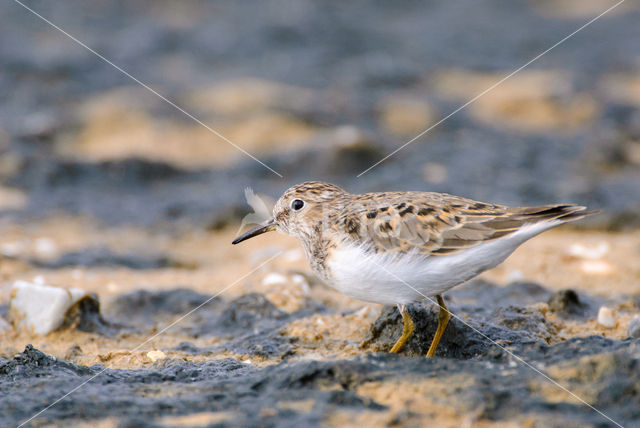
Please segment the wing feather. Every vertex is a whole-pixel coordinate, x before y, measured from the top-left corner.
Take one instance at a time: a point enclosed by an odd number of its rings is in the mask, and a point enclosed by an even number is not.
[[[560,223],[581,218],[592,213],[584,211],[585,207],[565,204],[534,207],[507,207],[439,193],[415,192],[404,192],[357,195],[347,213],[338,220],[338,224],[353,224],[354,221],[362,226],[355,229],[351,228],[348,238],[351,242],[361,245],[376,252],[384,251],[401,252],[417,251],[426,255],[441,255],[454,253],[477,245],[481,243],[501,238],[514,233],[526,224],[556,220]]]

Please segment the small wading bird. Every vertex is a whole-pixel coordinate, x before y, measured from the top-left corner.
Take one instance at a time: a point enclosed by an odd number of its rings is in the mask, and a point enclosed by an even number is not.
[[[236,238],[233,245],[272,230],[283,232],[300,240],[311,268],[325,283],[352,298],[377,303],[397,305],[404,322],[402,335],[389,352],[398,353],[413,332],[414,325],[407,309],[408,304],[435,296],[439,307],[438,326],[426,357],[433,357],[449,319],[449,312],[442,297],[442,293],[501,263],[521,244],[545,230],[593,214],[584,207],[568,204],[527,207],[511,207],[481,202],[447,194],[428,192],[394,192],[351,194],[332,184],[313,181],[296,185],[285,191],[274,207],[273,218]]]

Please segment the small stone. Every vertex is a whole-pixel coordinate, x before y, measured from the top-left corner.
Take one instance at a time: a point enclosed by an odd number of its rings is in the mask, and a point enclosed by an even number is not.
[[[513,283],[517,282],[522,281],[525,279],[523,272],[517,269],[511,269],[507,274],[506,278],[506,282],[509,283]]]
[[[611,273],[615,268],[609,263],[605,261],[601,260],[585,260],[580,265],[583,272],[587,274],[594,275],[607,275]]]
[[[266,275],[259,286],[254,286],[253,290],[262,294],[274,305],[278,308],[286,312],[291,313],[295,312],[305,307],[307,303],[307,298],[310,292],[310,288],[306,280],[302,275],[296,274],[284,274],[276,272],[271,272]]]
[[[35,251],[38,256],[44,258],[48,259],[53,257],[58,254],[58,247],[55,241],[49,238],[38,238],[34,243]]]
[[[275,272],[272,272],[265,276],[262,282],[262,285],[269,285],[286,283],[287,282],[287,278],[283,275]]]
[[[303,253],[298,249],[294,249],[292,250],[286,251],[281,257],[285,260],[289,262],[295,262],[303,259]]]
[[[357,127],[348,125],[336,127],[333,132],[332,137],[332,141],[335,146],[343,148],[354,147],[358,147],[364,142],[366,142],[367,138],[366,134]]]
[[[0,254],[9,257],[15,257],[19,256],[24,252],[26,248],[26,244],[20,240],[16,242],[10,242],[0,245]]]
[[[629,323],[627,328],[627,332],[630,337],[635,338],[640,338],[640,315],[635,315]]]
[[[364,132],[358,128],[351,126],[341,126],[325,133],[319,136],[317,142],[318,146],[324,146],[326,145],[330,147],[329,155],[325,158],[326,166],[331,173],[343,173],[357,169],[362,169],[366,168],[376,161],[384,151],[378,139],[373,135]]]
[[[547,302],[550,310],[565,316],[580,315],[584,315],[587,307],[580,300],[578,295],[574,290],[568,289],[555,291],[549,298]]]
[[[305,296],[308,296],[310,292],[310,287],[307,280],[308,279],[303,276],[298,274],[294,274],[292,278],[294,284],[300,287]]]
[[[43,336],[60,327],[64,323],[66,314],[74,304],[88,295],[84,290],[76,289],[68,290],[44,285],[37,282],[16,281],[11,289],[10,318],[17,329],[26,329]]]
[[[605,306],[601,306],[598,312],[597,320],[599,324],[605,327],[610,328],[614,327],[616,323],[615,311],[611,308]]]
[[[588,246],[583,244],[578,243],[572,244],[569,248],[569,254],[577,258],[588,259],[595,260],[600,259],[607,254],[610,250],[610,245],[606,242],[601,242],[596,245],[592,246]]]
[[[163,352],[159,350],[154,350],[153,351],[149,351],[146,355],[148,359],[152,362],[166,358],[166,354]]]

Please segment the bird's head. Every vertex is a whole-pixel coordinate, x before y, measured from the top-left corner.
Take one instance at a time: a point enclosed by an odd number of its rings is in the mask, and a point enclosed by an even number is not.
[[[273,217],[267,221],[251,229],[234,240],[233,245],[253,237],[270,231],[277,230],[300,239],[319,233],[323,226],[323,222],[326,217],[326,210],[329,203],[333,206],[337,202],[344,200],[349,194],[341,188],[328,183],[316,181],[309,181],[294,186],[285,191],[274,206]]]

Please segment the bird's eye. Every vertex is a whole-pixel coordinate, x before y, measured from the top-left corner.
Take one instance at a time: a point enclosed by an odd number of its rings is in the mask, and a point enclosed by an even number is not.
[[[291,207],[294,211],[298,211],[302,209],[304,206],[304,201],[300,199],[294,199],[291,203]]]

